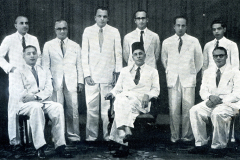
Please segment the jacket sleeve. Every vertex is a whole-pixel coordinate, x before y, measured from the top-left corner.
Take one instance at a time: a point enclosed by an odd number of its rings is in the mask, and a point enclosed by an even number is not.
[[[77,58],[77,63],[76,61],[77,71],[78,83],[80,83],[84,84],[83,72],[82,65],[81,53],[81,49],[79,45],[78,44],[76,48]]]
[[[196,40],[195,45],[195,50],[194,59],[196,71],[199,72],[203,65],[203,58],[202,49],[200,44],[198,40]]]
[[[118,30],[116,30],[115,37],[115,48],[114,46],[115,52],[115,58],[116,62],[114,63],[116,63],[115,72],[120,72],[122,68],[122,52],[121,39],[120,34]]]
[[[149,95],[149,99],[153,98],[154,97],[158,97],[158,96],[160,93],[160,89],[159,78],[158,71],[154,69],[154,71],[151,76],[152,81],[152,85],[150,90],[147,94]]]
[[[111,91],[111,93],[115,96],[123,91],[123,78],[124,76],[123,69],[120,73],[119,77],[115,86]]]
[[[155,44],[156,42],[155,46],[156,44],[155,51],[154,52],[156,61],[159,59],[160,51],[161,46],[159,37],[160,36],[156,35],[156,40]]]
[[[44,69],[49,70],[50,68],[50,60],[49,47],[48,43],[45,43],[44,47],[43,48],[42,61],[42,65]]]
[[[89,34],[87,30],[88,29],[85,29],[82,36],[82,53],[81,51],[82,55],[81,53],[82,57],[82,66],[84,75],[84,79],[85,78],[89,76],[91,76],[90,70],[89,66],[90,68],[88,61],[89,63],[89,41],[88,34]]]
[[[233,67],[234,68],[239,70],[239,53],[238,48],[236,43],[232,42],[230,49],[231,48],[230,52],[232,53],[230,53],[231,57],[230,56],[231,60],[230,58],[231,64]]]
[[[127,65],[128,63],[129,56],[131,56],[130,53],[130,48],[129,43],[127,37],[128,36],[125,36],[123,42],[123,56],[124,60],[126,63]]]
[[[209,64],[209,60],[208,49],[207,45],[204,46],[203,55],[203,65],[202,69],[203,71],[207,69]]]
[[[168,57],[168,53],[166,41],[163,41],[162,48],[161,57],[162,63],[165,69],[167,68]]]
[[[200,89],[200,95],[202,99],[203,100],[207,100],[211,94],[209,91],[208,84],[208,79],[209,79],[208,75],[209,73],[208,72],[204,72],[202,79],[202,83]]]
[[[0,47],[0,67],[8,74],[13,67],[11,64],[6,61],[5,57],[6,55],[9,51],[9,47],[11,43],[11,38],[8,37],[4,38],[4,39]]]

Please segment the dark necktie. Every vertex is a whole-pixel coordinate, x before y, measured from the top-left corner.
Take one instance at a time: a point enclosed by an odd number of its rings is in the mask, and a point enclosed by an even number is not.
[[[138,67],[136,73],[134,81],[136,85],[139,83],[140,77],[140,67]]]
[[[179,44],[178,49],[179,53],[180,53],[183,41],[182,43],[182,40],[180,36],[179,39]]]
[[[143,39],[143,35],[144,31],[141,31],[140,40],[141,43],[144,44]]]
[[[217,40],[215,47],[215,48],[219,47],[219,41]]]
[[[66,50],[65,45],[63,40],[61,40],[61,48],[63,56],[64,58],[65,52]]]
[[[39,82],[37,73],[34,67],[33,66],[31,70],[34,76],[37,83],[38,88],[39,86]]]
[[[99,30],[99,42],[100,50],[102,53],[102,49],[103,39],[103,29],[101,27]]]
[[[25,38],[23,35],[22,40],[22,47],[25,48],[26,47]]]
[[[218,88],[219,81],[220,83],[221,74],[220,69],[218,69],[216,73],[216,85]]]

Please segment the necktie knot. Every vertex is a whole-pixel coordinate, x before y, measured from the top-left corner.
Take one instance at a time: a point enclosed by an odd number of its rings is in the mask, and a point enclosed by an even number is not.
[[[215,47],[215,48],[219,47],[219,41],[217,40]]]
[[[99,32],[101,32],[102,34],[103,31],[102,27],[101,29],[100,27]]]
[[[143,37],[144,31],[141,31],[140,34],[141,34],[140,37],[140,41],[143,45],[144,41],[143,43]]]
[[[25,48],[26,46],[25,38],[26,37],[22,36],[22,47]]]
[[[183,41],[182,43],[182,39],[183,38],[179,37],[179,44],[178,49],[179,53],[180,53],[182,45]]]
[[[136,73],[134,81],[136,85],[139,83],[140,77],[140,69],[142,68],[138,67],[136,71]]]

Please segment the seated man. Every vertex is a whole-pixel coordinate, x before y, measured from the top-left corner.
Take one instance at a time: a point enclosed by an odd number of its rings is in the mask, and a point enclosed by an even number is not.
[[[117,157],[124,157],[128,155],[128,147],[127,149],[128,143],[124,141],[130,138],[131,132],[130,128],[134,128],[134,122],[136,118],[141,112],[146,113],[150,111],[150,106],[149,101],[152,97],[156,97],[160,94],[160,89],[158,72],[156,69],[149,66],[144,63],[146,56],[142,43],[138,42],[132,43],[132,58],[136,64],[129,66],[122,69],[118,80],[116,85],[111,92],[106,95],[106,97],[115,97],[114,107],[115,115],[113,124],[111,130],[109,139],[121,144],[120,149],[112,156]]]
[[[40,65],[35,65],[38,58],[36,47],[28,45],[24,48],[23,53],[23,58],[26,62],[21,69],[16,70],[17,76],[15,80],[15,84],[18,89],[16,92],[19,93],[19,104],[16,109],[17,115],[25,115],[29,116],[29,124],[31,128],[34,147],[37,149],[37,153],[39,158],[45,158],[44,147],[46,144],[44,136],[45,118],[44,113],[48,115],[52,123],[52,133],[55,145],[56,152],[58,153],[60,157],[68,158],[73,156],[66,152],[65,149],[66,141],[65,143],[64,128],[65,124],[64,119],[64,114],[62,105],[58,103],[50,101],[49,98],[52,94],[53,89],[52,86],[52,81],[50,71],[46,71]]]
[[[238,112],[239,107],[236,102],[239,101],[240,95],[240,74],[238,70],[230,68],[232,67],[226,64],[226,60],[228,57],[226,49],[222,47],[216,47],[213,51],[213,56],[216,66],[215,68],[210,68],[205,71],[203,76],[202,83],[200,91],[200,96],[204,101],[192,107],[190,111],[190,119],[193,132],[195,139],[195,148],[189,151],[189,153],[196,154],[203,154],[207,153],[208,149],[207,145],[208,143],[208,139],[206,131],[206,124],[208,121],[208,117],[210,117],[213,125],[213,134],[211,148],[210,153],[216,156],[223,156],[227,153],[226,148],[229,136],[229,128],[231,120],[231,116]]]

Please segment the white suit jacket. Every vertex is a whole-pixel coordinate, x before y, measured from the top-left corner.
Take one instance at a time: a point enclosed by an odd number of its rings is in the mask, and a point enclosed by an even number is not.
[[[127,95],[136,96],[141,101],[144,94],[150,95],[149,96],[149,98],[156,97],[159,95],[160,91],[159,77],[158,72],[155,68],[151,67],[146,64],[145,64],[143,68],[141,68],[140,77],[140,79],[138,84],[137,86],[134,82],[134,76],[133,78],[130,72],[134,67],[134,65],[129,66],[125,67],[121,70],[120,75],[115,86],[111,92],[114,96],[121,93],[125,93]]]
[[[195,87],[196,85],[196,76],[203,64],[203,59],[202,50],[199,42],[198,39],[187,34],[183,35],[182,37],[182,41],[183,41],[180,53],[179,54],[178,48],[179,42],[179,38],[176,34],[164,40],[162,46],[162,50],[161,57],[163,65],[164,66],[166,71],[167,85],[169,87],[174,87],[176,83],[178,77],[183,87]]]
[[[219,40],[219,45],[220,47],[224,47],[227,51],[228,56],[227,61],[226,63],[232,65],[234,68],[239,69],[239,53],[238,48],[236,43],[224,37],[223,38]],[[207,45],[204,46],[203,55],[204,59],[203,64],[203,70],[206,70],[207,68],[214,67],[215,69],[216,65],[213,59],[212,53],[215,47],[217,40],[215,39],[211,41],[205,44]]]
[[[113,79],[113,72],[120,72],[120,71],[122,67],[122,53],[121,40],[119,32],[116,28],[112,27],[113,26],[106,25],[103,30],[103,38],[104,38],[102,46],[102,52],[100,52],[99,39],[98,35],[99,33],[99,28],[96,23],[95,25],[86,28],[84,31],[82,39],[82,61],[84,76],[84,78],[90,76],[91,76],[95,83],[111,83]]]
[[[240,100],[240,72],[234,68],[233,68],[229,65],[228,64],[224,70],[225,71],[221,74],[221,78],[218,87],[216,87],[216,73],[217,69],[215,67],[207,69],[204,73],[203,75],[201,88],[200,91],[200,95],[203,100],[207,100],[208,99],[210,95],[214,95],[219,96],[222,98],[223,103],[227,103],[228,102],[232,103],[236,102]]]
[[[160,51],[160,42],[158,34],[155,33],[147,29],[145,33],[144,33],[146,38],[144,40],[144,48],[146,55],[145,63],[148,65],[157,69],[157,67],[156,63],[159,57]],[[126,35],[124,38],[123,45],[123,55],[124,59],[130,66],[134,64],[134,62],[132,58],[132,45],[134,42],[138,42],[140,41],[140,37],[138,34],[137,30],[134,30]]]
[[[55,39],[49,41],[45,43],[44,47],[43,52],[42,64],[44,68],[48,68],[51,71],[53,79],[53,87],[55,91],[59,90],[63,81],[64,76],[67,87],[69,91],[77,91],[77,84],[80,83],[84,84],[83,79],[83,73],[81,61],[81,49],[79,45],[73,41],[67,38],[66,51],[64,58],[62,52],[60,45],[59,39],[55,38]]]
[[[36,64],[36,69],[38,76],[39,82],[39,86],[38,88],[37,83],[29,67],[26,63],[21,69],[17,69],[16,72],[17,78],[15,81],[15,82],[18,87],[16,90],[17,93],[18,91],[19,97],[19,103],[17,111],[25,104],[22,101],[22,99],[25,95],[30,94],[36,95],[42,99],[43,100],[38,100],[38,102],[44,102],[52,100],[50,98],[52,94],[53,89],[52,84],[52,79],[50,71],[42,68],[44,67],[37,65]]]
[[[5,37],[1,45],[0,50],[0,67],[7,73],[9,73],[13,66],[17,68],[22,67],[23,64],[25,64],[25,62],[23,58],[22,38],[22,36],[17,32]],[[38,40],[36,37],[29,34],[27,34],[23,37],[25,37],[25,41],[26,45],[32,45],[36,47],[37,48],[37,52],[39,56],[38,60],[38,64],[42,63],[41,62],[41,53],[39,45]],[[9,57],[9,62],[6,61],[5,56],[7,53]]]

